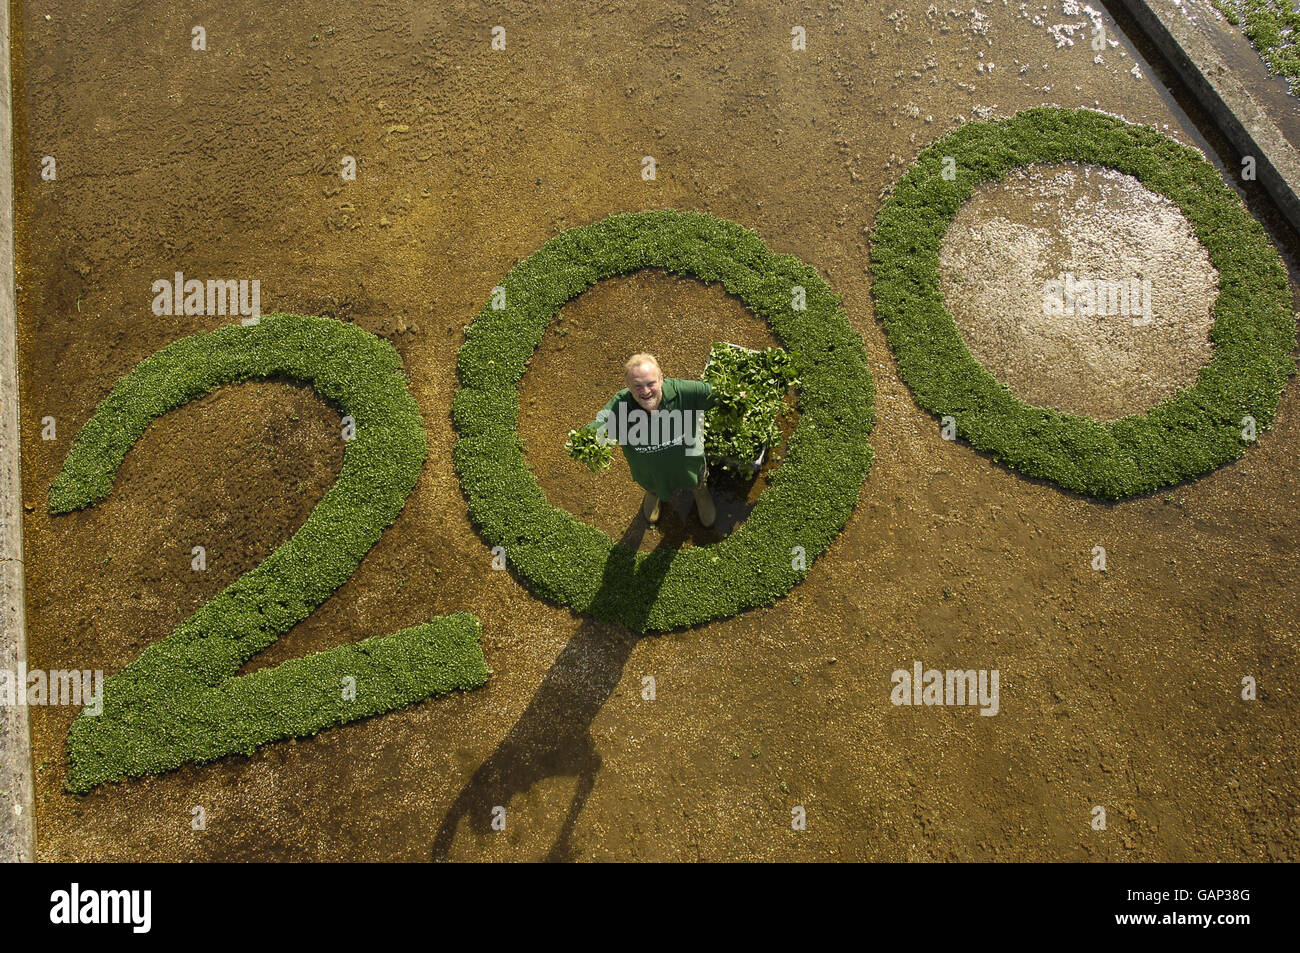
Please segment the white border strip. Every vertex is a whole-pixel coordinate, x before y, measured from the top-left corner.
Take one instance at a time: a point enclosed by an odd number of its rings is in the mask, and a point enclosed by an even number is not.
[[[17,331],[15,289],[11,76],[10,71],[10,10],[7,1],[0,4],[0,118],[0,667],[15,672],[26,657],[21,478],[19,463],[19,384],[17,370]],[[33,779],[26,705],[0,706],[0,862],[32,861],[34,857]]]

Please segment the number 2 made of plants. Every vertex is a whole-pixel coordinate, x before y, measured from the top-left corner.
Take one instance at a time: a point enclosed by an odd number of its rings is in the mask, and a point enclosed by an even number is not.
[[[441,617],[384,637],[374,637],[237,677],[238,668],[318,608],[345,580],[400,512],[426,458],[427,440],[422,418],[403,377],[400,359],[391,345],[352,325],[314,317],[266,314],[256,326],[234,325],[184,338],[157,352],[120,380],[79,433],[48,498],[51,513],[64,513],[94,504],[110,494],[119,465],[152,420],[228,383],[280,375],[306,383],[356,421],[356,437],[347,444],[340,476],[295,535],[103,684],[101,714],[81,713],[68,733],[69,790],[82,794],[105,782],[154,773],[235,753],[249,754],[261,745],[400,708],[432,695],[482,686],[489,674],[479,645],[480,621],[467,612]]]

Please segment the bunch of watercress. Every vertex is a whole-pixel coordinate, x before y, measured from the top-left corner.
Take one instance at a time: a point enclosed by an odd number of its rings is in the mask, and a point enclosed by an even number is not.
[[[610,443],[601,440],[596,428],[586,427],[579,430],[570,430],[565,445],[565,450],[571,458],[586,465],[593,472],[603,472],[610,468],[612,457],[612,449]]]

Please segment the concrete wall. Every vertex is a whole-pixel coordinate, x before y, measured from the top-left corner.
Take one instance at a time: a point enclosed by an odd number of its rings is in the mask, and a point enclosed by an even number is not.
[[[10,13],[7,1],[0,6],[0,238],[0,668],[15,673],[19,661],[26,657],[23,554],[22,549],[22,502],[19,460],[19,392],[17,356],[15,286],[11,78],[10,71]],[[34,828],[32,774],[27,707],[0,705],[0,862],[31,861],[34,854]]]
[[[1219,55],[1208,32],[1194,20],[1187,16],[1174,0],[1116,0],[1131,16],[1168,62],[1228,140],[1242,155],[1255,157],[1257,181],[1266,189],[1294,230],[1300,231],[1300,156],[1268,113]]]

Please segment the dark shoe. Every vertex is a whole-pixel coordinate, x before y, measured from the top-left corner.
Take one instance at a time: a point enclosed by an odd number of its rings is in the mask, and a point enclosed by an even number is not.
[[[643,514],[649,523],[656,523],[660,515],[660,501],[656,494],[648,490],[642,504]]]

